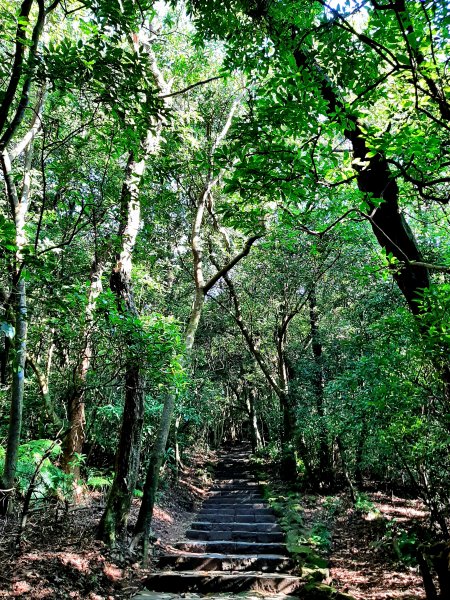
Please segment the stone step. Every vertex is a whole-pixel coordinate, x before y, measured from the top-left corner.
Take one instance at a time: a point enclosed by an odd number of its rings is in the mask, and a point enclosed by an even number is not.
[[[234,499],[247,498],[264,499],[263,495],[257,490],[251,491],[240,490],[235,492],[231,492],[227,490],[212,492],[207,496],[207,500],[214,500],[224,498]]]
[[[293,573],[296,569],[296,565],[292,559],[286,556],[267,554],[260,554],[252,556],[235,554],[227,554],[213,553],[203,554],[181,553],[177,555],[162,555],[158,562],[158,567],[164,569],[181,570],[185,571],[189,570],[204,571],[252,571]]]
[[[278,532],[266,532],[244,531],[240,530],[238,526],[236,530],[222,530],[218,529],[210,530],[205,530],[189,529],[186,533],[187,539],[193,539],[207,541],[229,540],[233,541],[264,542],[262,543],[273,542],[285,542],[285,534]]]
[[[232,515],[226,514],[222,511],[215,511],[205,514],[201,512],[197,514],[197,521],[213,523],[223,522],[225,520],[237,523],[257,523],[259,524],[276,523],[275,515],[271,514],[241,514],[237,513]]]
[[[197,521],[192,523],[190,528],[193,529],[206,531],[216,529],[224,531],[229,530],[234,530],[237,528],[242,531],[269,532],[280,532],[282,531],[278,524],[272,522],[268,523],[249,523],[221,522],[217,522],[213,523],[204,521]]]
[[[220,540],[209,541],[199,540],[185,540],[187,541],[177,542],[174,546],[178,549],[187,552],[196,552],[215,553],[248,554],[252,555],[259,554],[273,554],[285,556],[287,554],[286,545],[282,543],[268,542],[252,542],[242,541]]]
[[[265,508],[269,508],[267,503],[262,496],[255,494],[240,496],[221,496],[223,495],[210,497],[203,502],[203,506],[218,506],[226,504],[240,505],[241,504],[263,504]]]
[[[267,505],[263,502],[239,502],[235,504],[234,503],[204,504],[201,510],[214,510],[218,512],[222,512],[224,510],[231,510],[240,512],[243,508],[245,511],[249,510],[253,511],[257,510],[261,510],[262,508],[267,509]]]
[[[226,592],[239,593],[251,590],[272,593],[291,593],[303,586],[305,582],[299,577],[291,575],[259,573],[232,573],[209,571],[192,571],[180,572],[160,572],[149,576],[144,582],[146,589],[157,592],[166,592],[174,591],[178,593],[198,592],[206,594],[217,592]]]
[[[219,473],[215,473],[214,478],[214,484],[217,485],[228,484],[227,482],[230,480],[241,480],[238,485],[243,485],[247,482],[257,483],[257,478],[255,478],[255,474],[249,471],[238,470],[232,469],[233,470],[226,471]]]
[[[273,511],[269,508],[245,508],[238,505],[233,506],[228,508],[218,507],[214,507],[214,506],[210,508],[207,506],[203,508],[199,512],[199,514],[208,515],[213,515],[218,514],[232,516],[236,514],[243,515],[273,515]]]
[[[238,490],[234,491],[226,490],[220,490],[208,493],[207,499],[232,498],[263,498],[263,496],[258,490],[254,489],[255,490]]]
[[[253,479],[256,474],[244,465],[236,465],[230,467],[226,469],[217,469],[214,474],[214,478],[217,480],[224,479]]]
[[[214,494],[214,496],[210,496],[204,501],[203,505],[211,503],[214,504],[229,503],[234,504],[238,502],[240,503],[257,502],[261,502],[267,505],[267,504],[261,494]]]
[[[174,553],[161,556],[158,563],[158,571],[149,576],[145,583],[149,591],[143,591],[140,597],[156,600],[172,600],[183,597],[201,598],[207,595],[212,599],[232,600],[236,594],[250,600],[274,600],[292,598],[289,594],[299,591],[305,581],[296,575],[299,571],[295,563],[288,555],[284,535],[262,494],[260,484],[255,477],[249,459],[250,449],[246,447],[235,451],[219,453],[219,462],[216,469],[214,483],[200,511],[186,533],[188,539],[174,544]]]
[[[173,592],[172,593],[152,592],[147,590],[143,590],[138,595],[133,597],[133,600],[188,600],[205,600],[205,596],[202,594],[198,594],[190,593],[188,597],[185,593],[178,594]],[[249,591],[238,594],[239,600],[298,600],[298,595],[272,594],[262,593],[255,591]],[[236,595],[232,593],[214,593],[207,596],[208,600],[236,600]]]
[[[227,495],[245,495],[254,494],[261,495],[261,489],[259,485],[253,485],[255,486],[235,487],[214,487],[210,488],[208,495],[216,496]]]
[[[232,481],[228,480],[224,480],[220,482],[216,481],[210,490],[216,490],[220,491],[225,490],[239,490],[243,491],[251,489],[251,490],[260,488],[259,482],[251,480],[243,480],[241,479]]]
[[[263,504],[265,508],[269,508],[267,503],[262,496],[254,494],[250,495],[242,496],[216,496],[207,498],[203,503],[203,506],[217,506],[225,504],[251,504],[255,503],[259,504]]]
[[[212,487],[220,489],[234,488],[235,489],[244,489],[248,487],[253,488],[257,488],[261,487],[259,480],[254,478],[255,477],[241,478],[234,478],[236,479],[225,478],[215,479],[213,483],[212,482]]]
[[[231,477],[229,478],[224,478],[219,480],[215,479],[214,487],[225,487],[229,485],[231,486],[252,485],[259,485],[255,480],[246,478]]]

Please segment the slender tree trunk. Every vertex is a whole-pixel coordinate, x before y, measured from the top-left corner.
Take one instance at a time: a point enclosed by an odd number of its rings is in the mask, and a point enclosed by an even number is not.
[[[163,408],[163,412],[159,426],[155,442],[148,465],[141,506],[134,531],[135,535],[133,542],[133,547],[139,539],[143,538],[143,563],[147,564],[149,538],[155,500],[159,482],[160,471],[170,430],[175,403],[174,393],[169,393],[166,397]],[[190,353],[193,347],[204,301],[204,286],[199,235],[204,211],[204,204],[202,200],[198,207],[195,222],[193,228],[192,244],[195,249],[194,256],[194,274],[196,285],[196,289],[194,301],[186,331],[186,358]]]
[[[124,409],[118,448],[116,456],[115,475],[108,498],[106,507],[99,525],[98,536],[110,546],[114,546],[117,540],[125,531],[139,469],[142,431],[144,416],[144,398],[142,377],[139,357],[132,354],[133,340],[129,334],[123,341],[129,352],[125,368],[125,396]],[[143,163],[136,163],[130,152],[121,198],[122,212],[122,222],[120,229],[122,248],[111,274],[110,287],[117,297],[118,309],[127,318],[138,318],[138,313],[135,304],[131,281],[132,256],[140,222],[139,185],[144,167]]]
[[[295,481],[297,474],[297,467],[295,454],[296,422],[295,409],[289,392],[279,394],[280,407],[282,414],[281,447],[281,453],[280,474],[283,480],[288,481]]]
[[[15,484],[15,478],[21,433],[24,389],[26,355],[27,327],[26,288],[24,280],[21,276],[14,291],[15,299],[16,319],[15,326],[16,330],[14,347],[15,353],[13,366],[10,415],[4,469],[0,483],[1,490],[6,492],[5,500],[0,504],[0,512],[8,512],[11,506],[7,499]]]
[[[24,154],[23,182],[20,197],[13,178],[10,156],[5,149],[1,154],[1,164],[6,184],[6,190],[15,226],[16,253],[12,291],[13,297],[13,309],[15,313],[15,331],[10,416],[4,469],[0,482],[0,487],[4,490],[10,490],[14,487],[21,433],[27,345],[27,315],[26,286],[22,271],[24,266],[23,259],[23,250],[27,242],[25,226],[29,203],[31,180],[31,172],[34,137],[31,137]],[[7,512],[11,507],[9,491],[6,491],[6,495],[0,507],[0,511]],[[42,108],[42,96],[37,107],[39,114]]]
[[[6,385],[8,381],[8,367],[9,363],[11,346],[11,342],[10,338],[3,334],[3,346],[0,352],[0,382],[2,385]],[[3,316],[4,319],[8,321],[8,316]]]
[[[325,419],[324,390],[324,383],[322,357],[322,346],[319,335],[318,312],[315,290],[313,289],[309,295],[309,310],[312,351],[315,365],[314,382],[313,382],[315,391],[319,433],[318,437],[319,441],[319,472],[318,481],[324,485],[331,485],[333,476],[331,466],[331,455],[327,439],[327,429]]]
[[[166,445],[175,404],[175,398],[174,394],[169,394],[164,404],[163,411],[154,446],[151,454],[144,487],[144,493],[137,521],[135,527],[135,537],[134,544],[143,536],[144,546],[143,552],[144,558],[144,563],[146,563],[148,555],[148,545],[151,525],[156,494],[158,488],[160,471],[164,457]]]
[[[92,357],[93,347],[92,331],[94,320],[94,313],[97,299],[102,290],[101,278],[105,264],[100,260],[94,259],[90,273],[90,283],[87,303],[85,311],[85,328],[81,353],[75,372],[67,403],[69,431],[65,438],[63,445],[62,467],[65,472],[73,474],[75,480],[80,479],[80,467],[73,458],[82,453],[85,439],[85,390]]]
[[[363,483],[362,463],[364,452],[364,445],[367,435],[368,426],[367,423],[367,418],[363,415],[362,422],[361,431],[357,441],[356,454],[355,460],[356,464],[355,473],[355,478],[358,485],[362,487]]]
[[[262,445],[261,438],[258,426],[257,416],[256,409],[256,392],[255,388],[251,387],[248,392],[247,401],[250,423],[250,431],[251,439],[252,451],[255,452],[260,449]]]
[[[135,529],[134,546],[142,536],[144,541],[144,563],[147,563],[148,547],[148,538],[152,520],[155,497],[159,482],[159,474],[170,429],[175,402],[174,394],[168,394],[165,401],[156,439],[149,463],[143,493],[143,497]],[[189,355],[193,347],[203,307],[205,294],[204,290],[205,284],[203,276],[200,234],[205,207],[206,195],[210,191],[208,185],[198,202],[196,214],[192,228],[192,238],[191,242],[194,261],[195,296],[185,334],[186,344],[186,359]]]
[[[276,332],[277,350],[278,376],[280,383],[279,397],[282,414],[281,453],[281,477],[287,481],[295,481],[297,474],[297,469],[295,453],[296,421],[295,407],[290,392],[289,372],[286,357],[286,345],[287,327],[292,317],[288,319],[288,315],[283,315],[281,323]]]
[[[29,18],[34,2],[30,0],[23,0],[19,11],[10,76],[0,103],[0,161],[6,188],[6,193],[15,225],[16,243],[17,248],[12,281],[12,294],[14,305],[16,330],[15,334],[10,416],[4,471],[0,480],[0,488],[8,490],[14,487],[22,422],[27,335],[27,319],[26,286],[22,271],[24,267],[23,251],[27,241],[25,223],[30,198],[32,157],[35,136],[40,126],[44,96],[44,87],[38,88],[37,101],[31,127],[13,151],[9,153],[8,148],[24,118],[30,95],[36,64],[38,45],[46,17],[56,6],[49,7],[46,12],[44,0],[37,0],[37,14],[34,25],[30,26]],[[11,162],[23,152],[23,169],[22,188],[19,194],[13,175]],[[8,511],[11,505],[8,495],[0,506],[0,511]],[[18,94],[20,84],[22,88]],[[10,117],[14,106],[14,112]]]
[[[45,418],[53,424],[58,429],[60,429],[62,425],[62,421],[57,414],[50,391],[49,381],[55,345],[53,337],[54,333],[54,329],[51,332],[51,340],[46,362],[45,370],[41,370],[35,359],[29,354],[27,356],[27,364],[29,364],[35,375],[39,388],[42,399],[44,410],[43,418],[41,419],[42,429]]]
[[[130,356],[125,369],[125,397],[124,412],[116,461],[115,477],[109,494],[106,508],[99,525],[98,536],[112,546],[125,529],[137,479],[140,459],[142,431],[144,416],[144,397],[139,357]],[[143,157],[138,163],[130,151],[121,201],[122,221],[119,233],[122,241],[122,249],[110,278],[110,288],[118,297],[119,310],[137,319],[138,315],[131,284],[131,272],[133,251],[139,227],[140,213],[140,206],[139,202],[140,186],[148,157],[158,152],[165,118],[162,113],[150,119],[149,128],[141,146]],[[148,49],[152,73],[156,85],[161,93],[166,94],[170,91],[171,84],[166,83],[157,65],[153,51]],[[168,404],[163,410],[169,413],[169,428],[173,407]],[[130,349],[133,345],[133,340],[129,339],[124,342]],[[166,108],[170,105],[170,99],[165,99]]]
[[[203,270],[201,233],[206,204],[211,198],[212,190],[219,180],[220,175],[216,177],[210,176],[197,200],[197,210],[192,224],[191,237],[191,248],[193,259],[193,272],[195,287],[195,293],[194,300],[185,334],[185,359],[188,361],[194,345],[196,332],[197,332],[206,295],[210,289],[236,265],[243,257],[247,255],[257,237],[249,239],[242,250],[211,278],[205,283]],[[153,513],[155,495],[158,487],[160,469],[170,429],[174,407],[175,399],[172,394],[168,394],[163,409],[163,413],[153,451],[150,458],[139,516],[135,528],[134,546],[142,536],[144,540],[143,563],[147,563],[148,549],[148,539]],[[227,120],[213,147],[218,145],[226,135],[231,123],[237,104],[234,103]]]
[[[346,459],[345,455],[345,451],[341,440],[339,436],[336,439],[341,459],[344,477],[348,486],[351,499],[353,504],[357,503],[356,502],[356,494],[354,486],[350,476]]]
[[[179,434],[181,419],[181,415],[178,415],[175,420],[174,427],[174,435],[175,457],[175,477],[177,482],[179,478],[179,471],[182,467],[182,463],[180,453],[179,438]]]

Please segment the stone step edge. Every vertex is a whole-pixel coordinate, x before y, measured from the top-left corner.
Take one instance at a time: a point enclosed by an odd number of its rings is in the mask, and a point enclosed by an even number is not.
[[[286,550],[286,544],[282,542],[252,542],[244,541],[222,540],[186,540],[175,543],[175,547],[188,546],[195,548],[195,546],[212,547],[222,545],[226,546],[233,545],[236,550],[244,547],[250,551],[254,545],[255,546],[263,547],[268,550],[276,548]],[[252,554],[247,555],[252,557]]]
[[[269,560],[273,559],[280,560],[292,560],[288,554],[285,555],[257,553],[253,555],[243,554],[221,553],[200,553],[183,551],[178,553],[165,553],[160,555],[161,558],[172,557],[179,558],[177,557],[200,558],[207,558],[237,560],[247,560],[250,558]]]
[[[181,571],[159,571],[149,575],[145,579],[146,582],[154,578],[185,577],[213,579],[215,577],[228,579],[235,578],[240,578],[238,579],[255,577],[263,579],[276,579],[280,580],[285,579],[295,581],[306,581],[301,576],[297,575],[278,573],[254,571],[240,572],[212,571]]]

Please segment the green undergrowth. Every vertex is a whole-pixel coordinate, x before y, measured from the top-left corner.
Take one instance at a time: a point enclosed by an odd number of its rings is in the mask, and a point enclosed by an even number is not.
[[[264,487],[264,495],[278,518],[279,523],[286,534],[286,543],[289,552],[297,564],[302,576],[307,582],[299,597],[311,600],[354,600],[352,596],[342,593],[325,583],[329,576],[329,565],[328,556],[331,546],[331,533],[326,524],[319,521],[309,525],[305,524],[301,493],[265,482]],[[325,501],[328,515],[328,510],[332,513],[336,508],[336,499],[328,497]]]
[[[16,471],[17,490],[20,495],[24,495],[28,489],[34,476],[33,500],[37,501],[51,497],[61,500],[66,500],[71,494],[73,487],[73,477],[60,469],[57,465],[58,459],[61,453],[61,446],[47,439],[36,439],[23,444],[19,447],[17,470]],[[0,446],[0,473],[4,466],[5,449]]]
[[[271,463],[270,458],[259,455],[254,455],[251,461],[254,466],[255,473],[263,486],[264,496],[276,515],[279,523],[286,535],[286,544],[289,552],[296,563],[300,572],[307,582],[299,597],[311,600],[354,600],[352,596],[347,595],[324,583],[329,577],[329,563],[328,558],[331,547],[331,532],[328,524],[341,509],[341,501],[338,497],[330,496],[325,498],[322,503],[322,520],[307,523],[304,515],[306,506],[310,503],[311,497],[283,482],[274,482],[271,472]]]
[[[304,510],[301,503],[301,493],[287,489],[282,486],[266,483],[264,487],[264,495],[277,517],[280,525],[286,535],[286,542],[288,550],[302,571],[310,580],[321,581],[328,577],[328,561],[326,557],[331,545],[331,535],[325,524],[318,522],[306,527],[303,515]]]

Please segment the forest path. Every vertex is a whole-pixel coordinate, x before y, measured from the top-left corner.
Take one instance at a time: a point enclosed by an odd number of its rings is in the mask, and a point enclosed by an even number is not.
[[[216,478],[208,496],[186,535],[186,540],[177,542],[174,546],[175,552],[161,556],[157,566],[158,570],[145,580],[146,590],[137,596],[135,600],[150,600],[195,597],[199,594],[205,594],[225,600],[239,594],[239,598],[280,598],[287,596],[304,585],[302,578],[294,574],[295,564],[288,555],[282,531],[277,523],[274,515],[262,496],[248,460],[249,450],[238,449],[231,452],[221,451],[215,474]]]

